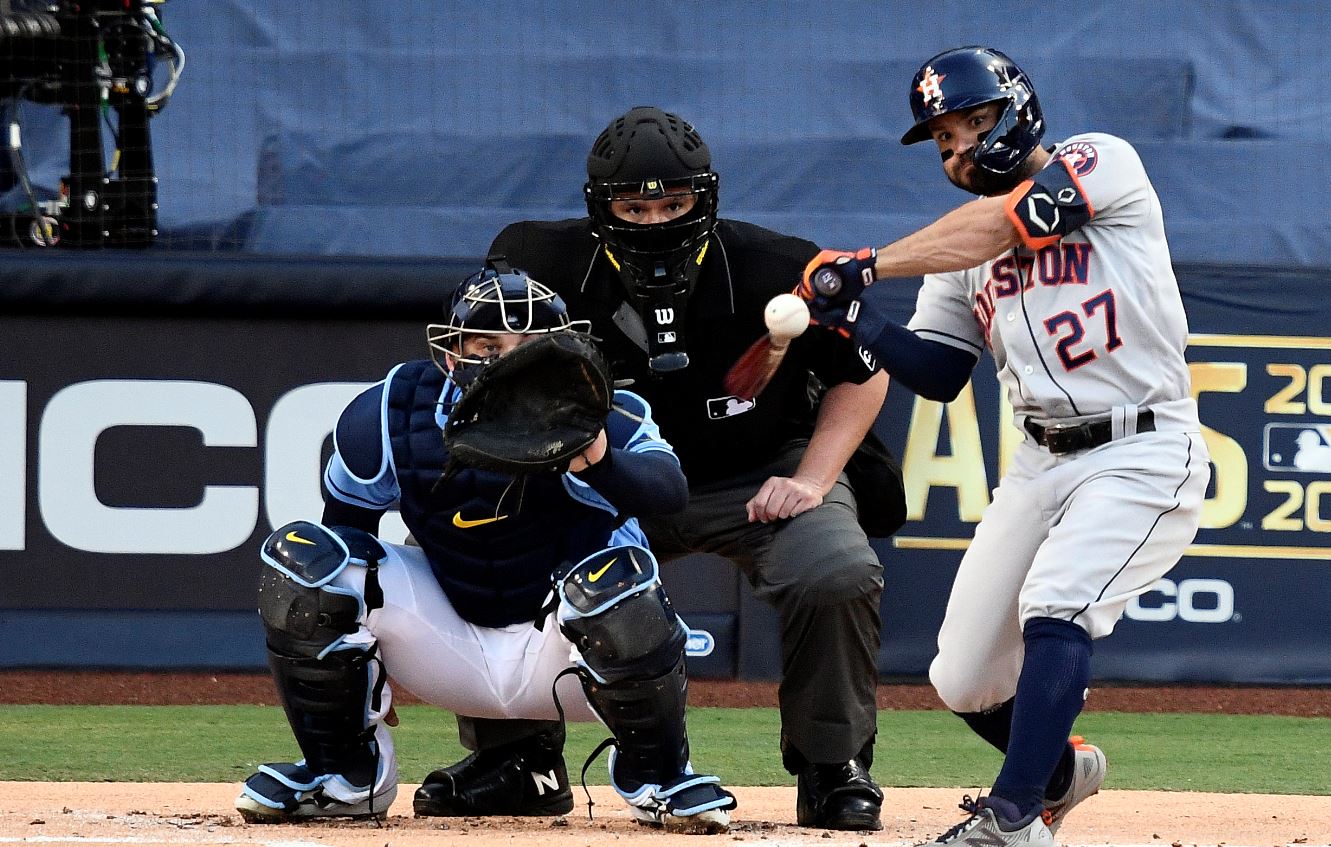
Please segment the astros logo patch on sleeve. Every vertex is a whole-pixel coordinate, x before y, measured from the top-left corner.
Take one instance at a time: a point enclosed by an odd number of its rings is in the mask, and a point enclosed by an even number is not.
[[[1094,146],[1087,142],[1076,142],[1066,146],[1057,152],[1054,159],[1066,161],[1078,177],[1083,177],[1091,173],[1098,163],[1099,154]]]

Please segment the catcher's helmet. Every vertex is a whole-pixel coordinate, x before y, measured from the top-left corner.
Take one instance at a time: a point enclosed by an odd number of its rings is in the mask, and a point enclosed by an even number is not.
[[[1037,96],[1029,78],[1011,59],[1001,52],[983,46],[968,46],[943,52],[925,62],[911,82],[910,103],[915,123],[900,142],[907,145],[929,139],[928,121],[938,116],[996,101],[1008,101],[994,128],[983,137],[974,154],[974,163],[977,168],[996,175],[1007,175],[1017,168],[1039,146],[1045,127]]]
[[[588,180],[583,190],[596,235],[603,241],[631,295],[650,299],[665,289],[672,294],[687,293],[698,276],[698,260],[716,223],[718,175],[711,171],[710,151],[694,128],[681,118],[654,107],[638,106],[612,121],[595,141],[587,159]],[[680,218],[659,224],[634,224],[618,218],[610,210],[611,200],[633,197],[651,200],[681,195],[695,195],[695,206]]]
[[[585,332],[590,329],[590,321],[570,321],[567,308],[562,298],[546,286],[531,278],[525,271],[509,267],[502,257],[490,257],[485,269],[466,278],[454,291],[446,308],[448,315],[447,323],[428,325],[427,335],[432,361],[446,373],[451,373],[455,382],[462,386],[476,376],[473,366],[482,366],[495,358],[463,354],[463,343],[467,335],[497,335],[510,334],[533,335],[570,331]]]

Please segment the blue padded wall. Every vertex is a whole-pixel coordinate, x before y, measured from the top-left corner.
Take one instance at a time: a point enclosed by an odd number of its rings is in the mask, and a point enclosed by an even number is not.
[[[1084,130],[1110,131],[1138,144],[1154,176],[1178,260],[1269,262],[1296,267],[1331,266],[1315,185],[1326,184],[1322,163],[1330,143],[1331,13],[1324,2],[1093,0],[1039,15],[1020,0],[907,2],[637,3],[572,0],[550,4],[503,0],[481,4],[419,0],[367,5],[303,0],[178,0],[162,10],[169,32],[187,49],[189,64],[171,105],[153,123],[165,245],[205,243],[263,253],[475,256],[510,219],[580,215],[583,154],[607,120],[634,105],[650,102],[680,113],[696,125],[713,148],[722,178],[723,211],[840,246],[886,241],[965,199],[943,180],[928,149],[900,149],[895,141],[909,122],[905,89],[918,63],[940,49],[980,41],[1005,49],[1030,72],[1045,107],[1051,141]],[[49,191],[62,171],[59,119],[35,106],[25,111],[35,176]]]

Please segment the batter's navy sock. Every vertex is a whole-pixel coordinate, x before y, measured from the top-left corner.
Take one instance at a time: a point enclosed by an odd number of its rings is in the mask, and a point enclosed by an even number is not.
[[[953,712],[959,717],[978,735],[1000,751],[1006,753],[1010,739],[1013,708],[1013,699],[1009,699],[1001,704],[981,712]],[[1072,780],[1075,760],[1075,750],[1070,742],[1065,747],[1061,758],[1045,790],[1044,798],[1058,798],[1065,794]]]
[[[1075,755],[1075,749],[1071,743],[1066,743],[1062,755],[1046,788],[1044,794],[1044,798],[1061,798],[1069,788],[1074,775]]]
[[[1092,642],[1088,633],[1076,624],[1053,618],[1036,618],[1026,623],[1024,630],[1025,656],[1013,706],[1012,730],[1005,761],[990,793],[1016,804],[1023,817],[1042,804],[1046,789],[1068,747],[1067,737],[1083,706],[1090,677]]]
[[[1013,698],[982,712],[955,712],[974,732],[1001,752],[1007,752],[1011,733],[1013,709]]]

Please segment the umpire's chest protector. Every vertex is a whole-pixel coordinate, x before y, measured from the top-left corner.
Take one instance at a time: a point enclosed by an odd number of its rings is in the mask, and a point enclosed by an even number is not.
[[[395,373],[386,393],[386,424],[399,488],[401,516],[432,565],[432,569],[454,608],[464,620],[492,628],[535,619],[551,586],[551,574],[566,562],[573,563],[608,545],[616,520],[609,512],[574,501],[565,491],[561,477],[553,473],[535,474],[517,482],[505,475],[465,469],[446,482],[441,481],[447,457],[435,411],[446,379],[429,361],[403,364]]]

